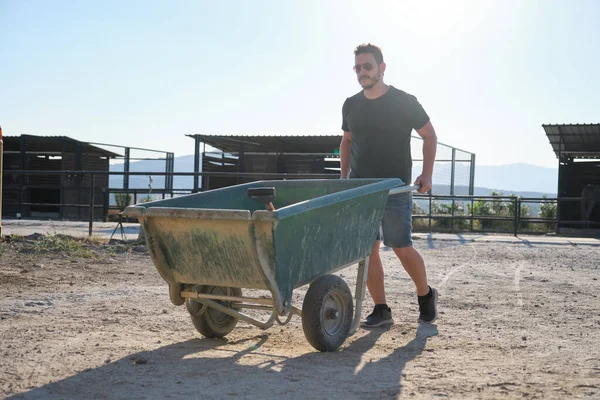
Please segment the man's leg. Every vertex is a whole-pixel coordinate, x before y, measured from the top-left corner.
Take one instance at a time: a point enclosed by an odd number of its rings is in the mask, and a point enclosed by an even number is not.
[[[411,245],[406,247],[398,248],[392,248],[399,259],[402,265],[413,281],[416,287],[420,313],[419,316],[419,322],[432,323],[437,319],[437,300],[438,294],[436,290],[428,285],[425,263],[419,252]]]
[[[411,244],[410,246],[399,248],[392,248],[406,271],[413,281],[416,287],[418,296],[423,296],[429,294],[429,288],[427,278],[425,263],[420,253]]]
[[[367,286],[370,294],[375,304],[373,312],[368,316],[366,320],[361,326],[369,328],[390,324],[393,322],[391,314],[391,309],[387,306],[386,302],[383,267],[379,252],[380,244],[380,237],[378,236],[369,259],[368,273],[367,278]]]
[[[399,260],[413,281],[416,287],[420,313],[419,317],[419,321],[429,323],[433,322],[437,317],[437,291],[428,285],[426,269],[424,261],[421,255],[412,245],[412,194],[408,193],[391,197],[389,197],[382,223],[384,242],[387,246],[392,247]]]
[[[375,304],[385,304],[386,302],[383,267],[379,252],[380,246],[380,242],[378,239],[375,244],[369,260],[367,283],[368,290]]]

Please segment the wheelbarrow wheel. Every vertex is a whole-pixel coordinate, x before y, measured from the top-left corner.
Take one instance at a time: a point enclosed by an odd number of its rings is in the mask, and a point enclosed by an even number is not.
[[[352,293],[344,280],[335,275],[325,275],[316,279],[310,286],[305,296],[302,309],[302,323],[305,336],[309,343],[316,349],[320,351],[335,351],[342,345],[349,335],[353,316],[353,306]]]
[[[238,323],[238,319],[209,307],[204,306],[203,304],[191,298],[187,306],[192,322],[197,331],[207,338],[219,338],[224,337],[232,331]],[[242,297],[242,292],[240,288],[232,288],[215,286],[201,285],[193,288],[199,293],[231,296]],[[225,306],[230,306],[230,302],[224,301],[216,301]]]

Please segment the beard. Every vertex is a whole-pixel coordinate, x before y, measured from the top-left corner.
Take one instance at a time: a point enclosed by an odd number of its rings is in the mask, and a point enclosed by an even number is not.
[[[367,76],[363,76],[358,79],[359,83],[363,88],[364,89],[368,89],[366,90],[373,88],[380,80],[380,76],[378,73],[373,77]],[[368,78],[366,79],[362,80],[364,79],[362,78]]]

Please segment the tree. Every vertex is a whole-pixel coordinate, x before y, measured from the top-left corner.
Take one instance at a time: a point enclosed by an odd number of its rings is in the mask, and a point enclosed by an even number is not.
[[[540,206],[540,210],[539,214],[540,218],[548,219],[552,219],[556,221],[557,215],[557,203],[548,200],[544,200]],[[545,222],[547,229],[554,229],[556,222]],[[546,194],[542,198],[547,199]]]
[[[426,214],[423,208],[419,206],[416,202],[413,201],[412,208],[412,214],[415,215]]]
[[[511,195],[514,199],[507,204],[508,216],[515,217],[515,207],[517,195],[513,193]],[[527,204],[521,202],[519,209],[519,219],[524,218],[528,218],[530,213]],[[528,227],[528,222],[520,222],[519,226],[524,229]],[[521,196],[517,198],[522,201],[523,197]]]
[[[114,195],[116,204],[120,211],[123,212],[125,208],[131,204],[131,199],[132,201],[131,195],[127,193],[117,193]]]
[[[467,204],[468,213],[473,217],[482,216],[489,216],[493,213],[491,208],[490,203],[485,200],[478,200],[473,202],[473,204]],[[480,227],[484,230],[491,228],[493,221],[485,220],[479,220]]]
[[[440,203],[434,199],[431,204],[431,211],[432,215],[444,215],[465,216],[464,207],[463,203],[455,202],[454,205],[454,213],[452,203]],[[437,221],[437,226],[448,229],[452,229],[452,219],[448,218],[439,218]],[[466,229],[468,226],[468,221],[465,219],[454,219],[454,228],[460,230]]]

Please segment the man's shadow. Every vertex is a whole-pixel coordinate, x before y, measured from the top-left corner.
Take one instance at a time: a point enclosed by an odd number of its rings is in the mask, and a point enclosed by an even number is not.
[[[386,358],[372,359],[368,351],[375,347],[381,336],[387,332],[391,332],[389,328],[377,328],[352,342],[337,353],[310,353],[283,361],[284,366],[281,371],[282,376],[298,374],[298,370],[305,371],[307,366],[314,365],[314,372],[328,376],[329,381],[327,385],[319,386],[318,391],[319,398],[356,398],[360,399],[371,398],[395,398],[400,395],[402,388],[401,380],[407,363],[422,354],[429,338],[438,335],[437,325],[430,325],[420,324],[417,329],[413,338],[405,345],[395,348]],[[352,384],[358,382],[362,385],[360,389],[354,389]],[[401,343],[404,335],[397,335],[396,340]],[[310,383],[310,377],[306,376],[306,383]]]
[[[402,390],[402,379],[407,363],[415,359],[421,355],[425,349],[429,338],[438,335],[437,325],[420,324],[417,329],[413,338],[403,346],[395,349],[391,354],[386,357],[370,363],[367,363],[360,373],[359,378],[364,382],[374,382],[379,380],[378,384],[375,388],[371,387],[366,387],[362,393],[366,396],[373,393],[375,397],[382,398],[395,398],[401,394]]]
[[[437,335],[437,327],[433,325],[420,325],[413,339],[382,359],[372,360],[369,352],[388,329],[376,329],[353,341],[349,338],[349,344],[337,352],[327,353],[318,352],[307,346],[307,353],[297,357],[290,357],[275,355],[285,353],[285,346],[277,342],[282,351],[271,347],[267,353],[262,347],[268,340],[267,333],[236,341],[208,339],[195,339],[133,354],[99,367],[80,372],[72,376],[8,398],[11,399],[85,399],[108,398],[113,399],[150,398],[182,398],[186,397],[207,399],[283,397],[287,399],[324,398],[336,399],[361,398],[386,398],[399,396],[402,389],[401,379],[406,363],[422,354],[429,337]],[[401,342],[404,337],[399,335],[396,341]],[[356,389],[356,382],[360,383],[360,389]]]

